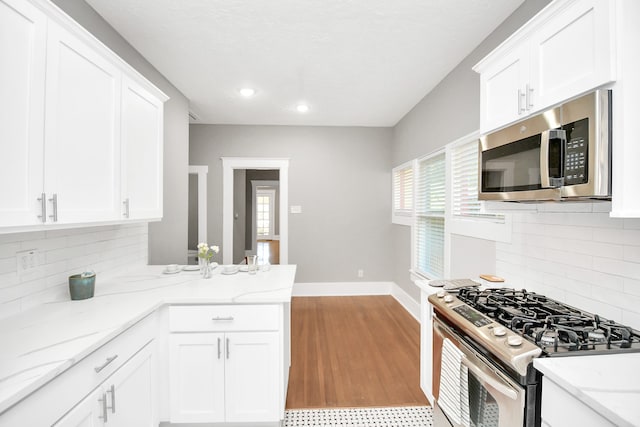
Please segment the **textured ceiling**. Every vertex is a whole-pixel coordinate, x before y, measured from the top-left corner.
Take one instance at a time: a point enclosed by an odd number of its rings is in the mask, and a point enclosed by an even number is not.
[[[393,126],[519,5],[524,0],[85,0],[191,101],[191,109],[201,123],[377,126]],[[258,92],[252,99],[243,99],[237,91],[244,86],[254,87]],[[305,114],[296,113],[295,106],[301,101],[309,103],[311,110]]]

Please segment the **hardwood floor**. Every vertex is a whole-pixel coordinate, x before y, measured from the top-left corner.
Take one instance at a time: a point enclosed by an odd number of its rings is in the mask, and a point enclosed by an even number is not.
[[[292,361],[286,409],[314,408],[430,405],[419,386],[419,324],[392,296],[358,296],[354,297],[293,297],[292,302]]]
[[[271,265],[279,264],[280,260],[279,255],[279,240],[257,240],[257,256],[263,259],[267,259]]]

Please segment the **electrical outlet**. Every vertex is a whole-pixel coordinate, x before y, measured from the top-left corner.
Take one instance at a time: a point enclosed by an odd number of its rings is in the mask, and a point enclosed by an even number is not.
[[[358,278],[363,278],[364,276],[364,270],[362,269],[358,269],[357,274]]]
[[[36,268],[41,264],[40,259],[40,252],[36,249],[30,249],[32,250],[21,251],[16,253],[17,271],[18,275],[20,275]]]

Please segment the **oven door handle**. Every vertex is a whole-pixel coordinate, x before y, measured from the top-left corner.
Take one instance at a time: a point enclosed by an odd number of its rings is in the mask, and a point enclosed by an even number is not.
[[[467,358],[462,359],[462,364],[475,374],[478,379],[495,389],[502,394],[506,396],[512,400],[516,400],[518,397],[518,393],[512,388],[503,382],[496,379],[484,372],[473,364],[474,363],[469,362]]]

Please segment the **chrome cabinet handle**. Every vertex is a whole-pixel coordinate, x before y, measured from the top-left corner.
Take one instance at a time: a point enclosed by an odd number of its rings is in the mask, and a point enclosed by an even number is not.
[[[118,355],[116,353],[116,355],[109,357],[107,357],[105,363],[104,363],[100,366],[95,367],[94,369],[96,373],[98,373],[108,366],[108,365],[116,359],[117,359]]]
[[[226,338],[226,358],[229,359],[229,338]]]
[[[124,217],[129,218],[130,216],[130,200],[131,199],[127,198],[123,201],[124,207],[124,211],[123,215]]]
[[[532,98],[533,98],[532,94],[534,90],[528,83],[526,86],[526,98],[525,96],[526,102],[526,108],[527,110],[531,110],[533,107]]]
[[[218,317],[214,317],[210,320],[215,321],[233,321],[234,319],[234,317],[232,316],[222,317],[216,316]]]
[[[47,201],[45,193],[41,193],[41,197],[37,198],[38,199],[36,200],[40,202],[41,214],[37,217],[40,218],[41,222],[44,223],[46,222],[46,201]]]
[[[57,193],[55,193],[51,196],[53,197],[47,200],[52,203],[53,211],[53,215],[49,215],[49,217],[54,221],[52,222],[57,222],[58,220],[58,206],[57,208],[58,200]]]
[[[115,413],[116,412],[115,386],[113,383],[110,388],[110,389],[106,392],[111,394],[111,406],[109,407],[112,411],[112,413]]]
[[[217,341],[218,347],[217,352],[217,356],[219,360],[221,357],[221,338],[218,338]]]
[[[522,102],[525,97],[525,94],[520,90],[522,89],[518,89],[518,94],[517,92],[518,98],[518,115],[520,115],[525,112],[525,108],[523,106],[523,102]]]
[[[103,393],[101,398],[97,400],[99,401],[97,402],[101,402],[102,408],[102,416],[98,417],[103,420],[105,424],[108,420],[108,417],[106,397],[106,393]]]

